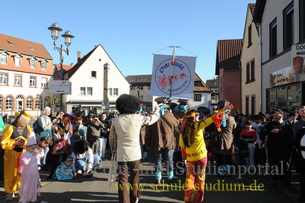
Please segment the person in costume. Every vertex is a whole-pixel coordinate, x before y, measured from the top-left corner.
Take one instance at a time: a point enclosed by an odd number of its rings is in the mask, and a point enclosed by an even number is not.
[[[234,153],[233,136],[233,130],[237,127],[234,117],[230,115],[231,109],[227,109],[227,110],[218,116],[215,122],[215,125],[216,129],[214,129],[215,139],[214,151],[216,155],[217,172],[221,177],[225,176],[230,177],[231,173],[230,169],[233,162],[232,155]],[[220,100],[218,103],[218,109],[222,109],[225,106],[230,104],[230,102],[226,100]]]
[[[217,122],[217,117],[227,109],[233,108],[232,104],[227,104],[222,110],[210,117],[203,121],[199,121],[199,113],[195,110],[191,110],[185,115],[183,119],[182,124],[180,131],[180,135],[179,144],[181,148],[182,152],[182,157],[186,159],[186,163],[187,167],[184,197],[184,202],[202,202],[204,198],[204,194],[205,174],[207,163],[207,151],[206,146],[204,140],[204,132],[205,128],[214,122]]]
[[[67,157],[70,152],[71,142],[70,138],[72,137],[73,133],[73,127],[71,123],[70,115],[68,114],[64,114],[62,120],[54,126],[52,132],[53,132],[53,136],[54,144],[51,152],[51,168],[50,173],[48,177],[48,179],[52,179],[55,171],[58,165],[65,161]]]
[[[155,110],[151,116],[145,116],[136,113],[140,107],[139,99],[134,96],[126,94],[122,94],[116,101],[116,109],[121,113],[115,119],[112,123],[110,130],[109,142],[112,152],[116,157],[118,163],[119,171],[119,177],[118,184],[121,189],[118,190],[119,202],[126,203],[134,203],[139,201],[140,191],[138,187],[129,188],[123,186],[128,184],[134,185],[139,185],[140,179],[139,177],[140,173],[141,145],[140,142],[140,132],[142,125],[146,124],[150,125],[156,122],[159,118],[159,108],[160,107],[156,106]],[[128,177],[130,172],[130,181],[128,181],[129,177]]]
[[[72,179],[74,174],[73,173],[73,158],[70,157],[66,159],[66,161],[59,165],[56,169],[54,177],[57,180],[68,180]]]
[[[27,124],[30,120],[30,113],[23,111],[15,113],[15,120],[9,125],[5,129],[1,141],[1,145],[4,151],[4,188],[7,195],[6,200],[10,200],[16,195],[14,194],[20,187],[20,175],[18,172],[18,159],[22,152],[24,148],[25,143],[28,139],[28,137],[31,132],[31,127]]]
[[[39,151],[42,153],[40,154],[36,152],[38,146],[36,140],[35,134],[32,132],[27,142],[26,143],[26,151],[20,156],[19,163],[19,172],[21,175],[21,186],[19,194],[20,195],[19,202],[17,203],[24,203],[33,202],[37,201],[37,196],[40,196],[39,191],[40,186],[39,181],[39,177],[38,164],[40,161],[40,159],[43,155],[43,151]]]

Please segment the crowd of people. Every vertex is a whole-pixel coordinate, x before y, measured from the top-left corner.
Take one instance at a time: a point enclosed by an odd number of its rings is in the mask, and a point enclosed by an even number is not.
[[[237,112],[233,113],[234,107],[228,100],[220,100],[214,112],[204,111],[200,108],[196,109],[190,109],[186,100],[181,99],[174,103],[163,97],[156,99],[157,104],[154,110],[147,112],[140,108],[139,99],[131,95],[123,94],[116,100],[116,108],[120,114],[116,115],[104,112],[100,114],[92,113],[87,115],[75,107],[70,114],[60,111],[56,112],[56,117],[50,117],[51,109],[47,106],[32,127],[28,125],[31,115],[25,111],[17,112],[14,122],[6,126],[0,125],[0,131],[3,131],[1,146],[5,152],[4,157],[4,185],[8,200],[14,198],[19,189],[20,202],[31,202],[36,201],[39,194],[39,176],[38,169],[49,171],[48,179],[65,180],[71,179],[79,174],[89,178],[93,175],[92,170],[97,163],[115,156],[119,167],[118,184],[122,186],[118,191],[119,202],[130,203],[138,202],[140,197],[139,187],[125,187],[126,184],[140,185],[140,160],[146,157],[147,153],[154,158],[155,170],[155,184],[174,183],[177,163],[183,163],[185,170],[184,202],[202,202],[204,198],[205,179],[208,160],[214,162],[217,166],[217,175],[221,178],[231,177],[233,165],[242,165],[250,172],[256,171],[257,166],[270,166],[268,170],[275,168],[284,173],[270,173],[274,188],[280,183],[289,188],[291,184],[291,170],[294,166],[300,173],[301,202],[305,200],[305,105],[289,112],[279,109],[269,113],[254,115],[246,115]],[[166,177],[163,177],[163,162],[167,162]]]

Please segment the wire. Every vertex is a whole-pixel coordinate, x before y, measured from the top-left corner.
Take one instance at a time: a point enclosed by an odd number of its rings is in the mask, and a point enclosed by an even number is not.
[[[199,57],[197,55],[187,50],[182,47],[180,47],[180,48],[193,55],[196,57]]]
[[[162,51],[170,47],[168,47],[168,46],[164,48],[152,53],[153,55],[158,52]]]

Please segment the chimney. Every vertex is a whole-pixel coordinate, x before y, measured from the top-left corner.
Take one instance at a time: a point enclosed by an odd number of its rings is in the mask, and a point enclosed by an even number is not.
[[[81,58],[81,51],[78,51],[77,54],[77,62],[79,62]]]

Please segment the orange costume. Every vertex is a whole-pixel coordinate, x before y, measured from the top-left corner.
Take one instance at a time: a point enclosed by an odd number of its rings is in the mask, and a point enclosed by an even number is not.
[[[14,125],[8,125],[5,129],[2,137],[1,144],[2,147],[5,152],[4,157],[4,184],[5,192],[9,194],[11,194],[15,192],[21,186],[20,181],[20,175],[18,172],[18,167],[19,165],[18,160],[23,151],[23,147],[15,145],[15,140],[18,139],[22,139],[26,141],[28,140],[28,137],[31,132],[32,131],[30,126],[26,124],[26,128],[25,126],[22,133],[17,131],[17,127]]]

